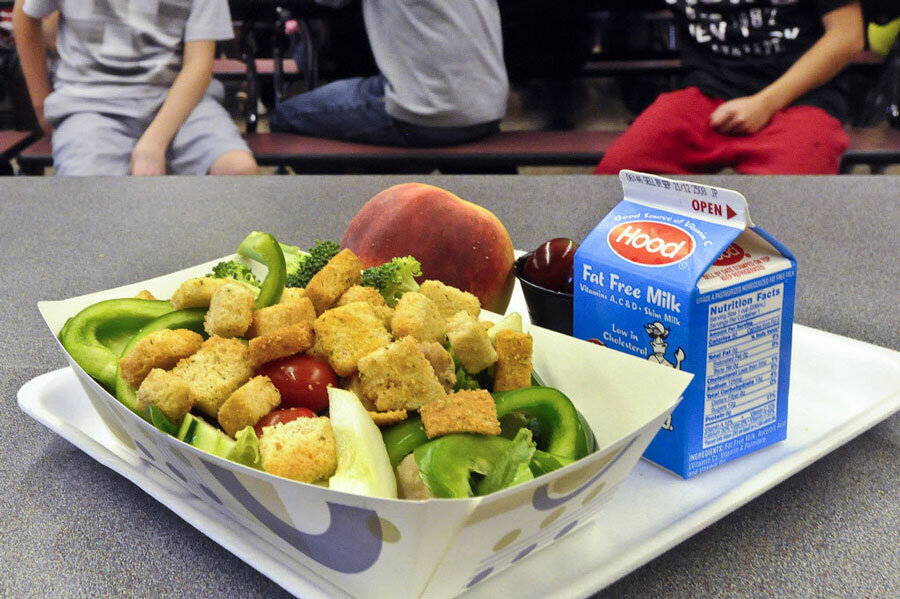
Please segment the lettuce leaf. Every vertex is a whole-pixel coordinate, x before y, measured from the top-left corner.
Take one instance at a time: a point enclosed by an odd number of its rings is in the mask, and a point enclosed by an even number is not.
[[[256,469],[262,469],[259,448],[259,441],[253,427],[247,426],[236,433],[234,446],[225,457],[230,460]]]

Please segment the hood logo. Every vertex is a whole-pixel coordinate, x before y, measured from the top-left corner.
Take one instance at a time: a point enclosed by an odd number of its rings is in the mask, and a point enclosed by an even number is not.
[[[610,230],[607,240],[612,251],[626,261],[644,266],[668,266],[686,259],[692,254],[695,248],[695,241],[687,231],[669,224],[652,221],[633,221],[620,224]]]
[[[715,266],[726,266],[735,264],[741,261],[746,256],[744,249],[736,243],[732,243],[713,264]]]

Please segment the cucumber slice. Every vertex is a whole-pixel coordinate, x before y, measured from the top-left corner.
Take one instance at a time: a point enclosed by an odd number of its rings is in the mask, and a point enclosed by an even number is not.
[[[199,417],[189,413],[185,417],[176,435],[181,440],[199,449],[224,458],[231,452],[236,442],[222,431]]]
[[[197,426],[197,419],[190,414],[188,414],[183,421],[181,426],[176,434],[177,438],[189,444],[192,444]]]
[[[395,475],[380,431],[355,394],[349,391],[329,386],[329,415],[337,443],[338,453],[338,464],[336,472],[329,480],[329,488],[350,493],[378,497],[397,498],[397,484]]]
[[[488,329],[487,333],[491,342],[494,342],[497,333],[503,330],[510,330],[519,332],[523,332],[523,317],[517,312],[511,312],[505,316]]]

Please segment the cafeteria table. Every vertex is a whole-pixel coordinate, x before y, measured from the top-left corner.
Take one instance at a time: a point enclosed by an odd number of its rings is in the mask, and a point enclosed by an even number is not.
[[[318,239],[339,239],[352,216],[373,194],[394,184],[414,180],[409,176],[273,176],[240,178],[3,178],[0,182],[0,309],[4,324],[0,331],[0,597],[288,597],[290,593],[193,527],[137,485],[99,463],[22,412],[16,404],[19,389],[34,378],[67,365],[36,308],[37,301],[62,299],[147,279],[230,254],[250,230],[270,231],[281,241],[307,247]],[[900,417],[895,413],[748,501],[603,588],[580,587],[579,595],[603,598],[895,597],[900,584]],[[900,347],[897,305],[900,288],[900,176],[768,177],[720,175],[683,177],[736,190],[747,196],[752,219],[793,251],[798,262],[796,323],[891,349]],[[422,176],[414,179],[443,187],[494,212],[506,226],[516,248],[528,251],[552,236],[581,240],[622,197],[618,178],[578,175],[516,176]],[[544,581],[565,580],[568,571],[541,569],[541,551],[509,568],[496,595],[528,598]],[[582,528],[566,541],[573,546],[586,537]],[[834,356],[820,364],[824,373],[842,358]]]

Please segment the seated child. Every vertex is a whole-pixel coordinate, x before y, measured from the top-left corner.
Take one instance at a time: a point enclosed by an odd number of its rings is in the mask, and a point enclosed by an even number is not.
[[[665,0],[678,18],[682,35],[682,60],[686,70],[683,90],[661,94],[615,142],[595,169],[596,174],[616,174],[621,168],[665,174],[716,172],[729,167],[746,174],[833,174],[839,171],[840,158],[850,142],[841,124],[848,114],[847,92],[835,77],[864,47],[863,24],[859,0],[733,0],[715,3],[692,0]]]
[[[212,65],[216,42],[234,36],[227,0],[162,0],[158,2],[123,0],[16,0],[13,19],[17,46],[32,103],[41,129],[52,138],[54,164],[59,175],[256,174],[256,162],[221,103],[222,85],[212,81]],[[58,11],[59,15],[56,48],[59,56],[52,91],[47,67],[47,50],[40,20]]]
[[[438,146],[467,142],[498,132],[500,119],[505,115],[508,95],[508,80],[504,61],[500,17],[496,0],[362,0],[362,8],[366,29],[380,75],[339,80],[282,101],[274,109],[270,122],[271,130],[362,142],[406,146]],[[348,0],[316,0],[322,4],[345,5]]]

